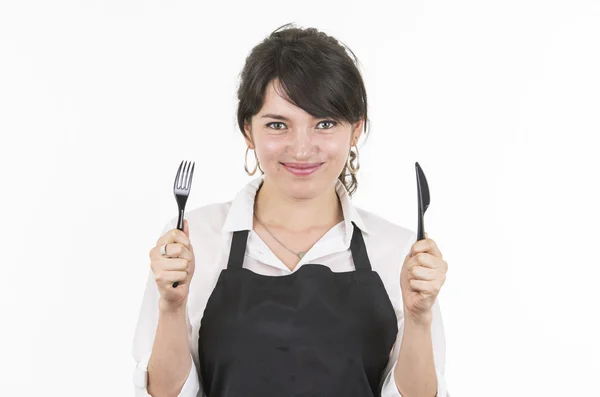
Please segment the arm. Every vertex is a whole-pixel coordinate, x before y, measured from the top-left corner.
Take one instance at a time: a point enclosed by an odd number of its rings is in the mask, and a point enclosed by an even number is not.
[[[437,377],[434,363],[431,328],[431,322],[425,323],[418,323],[414,322],[408,318],[405,318],[403,336],[397,363],[394,372],[394,379],[399,391],[402,390],[401,394],[407,397],[417,396],[432,397],[437,395]]]
[[[161,310],[160,297],[153,274],[150,269],[135,331],[133,343],[133,356],[136,362],[134,373],[135,397],[157,397],[166,396],[195,397],[201,388],[197,371],[193,361],[189,345],[189,333],[191,329],[186,308],[175,312]],[[162,234],[173,227],[173,221],[166,226]]]
[[[442,397],[449,397],[444,374],[445,370],[445,339],[440,307],[438,298],[432,308],[432,319],[431,324],[428,328],[422,324],[413,324],[403,319],[399,325],[399,335],[396,344],[401,343],[397,358],[393,358],[394,364],[384,380],[381,397],[418,397],[422,396],[431,397],[437,396]]]
[[[404,315],[403,308],[402,292],[398,282],[390,282],[389,291],[398,319],[398,336],[390,354],[389,362],[383,375],[381,397],[432,397],[436,396],[443,397],[449,397],[444,376],[445,370],[445,336],[438,296],[431,309],[431,321],[427,324],[414,322]],[[401,256],[406,257],[416,240],[416,232],[404,248]],[[390,279],[399,280],[401,267],[398,267]]]
[[[161,307],[159,302],[159,319],[151,355],[148,364],[148,381],[147,386],[148,394],[155,396],[179,396],[191,370],[193,362],[189,348],[186,321],[187,310],[185,305],[180,309],[172,311]]]

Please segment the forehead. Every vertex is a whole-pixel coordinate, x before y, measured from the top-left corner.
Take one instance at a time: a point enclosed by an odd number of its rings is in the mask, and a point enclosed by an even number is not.
[[[263,106],[258,115],[259,117],[265,114],[274,114],[283,116],[289,118],[314,118],[310,114],[290,102],[288,98],[281,95],[285,95],[283,88],[273,81],[266,86]]]

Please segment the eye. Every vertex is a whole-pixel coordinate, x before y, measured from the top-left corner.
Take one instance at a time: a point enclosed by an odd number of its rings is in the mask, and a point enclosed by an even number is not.
[[[329,128],[324,128],[326,129],[330,129],[336,126],[337,124],[337,122],[332,120],[326,120],[322,121],[318,124],[325,123],[329,123],[333,125]]]
[[[334,127],[338,124],[336,121],[332,120],[326,120],[319,122],[319,124],[324,123],[328,123],[332,125],[328,128],[320,128],[323,129],[330,129]],[[281,125],[285,126],[285,124],[281,122],[272,122],[265,125],[268,127],[277,130],[279,130],[283,128],[273,128],[272,125]]]
[[[278,122],[272,122],[265,125],[268,127],[269,127],[274,124],[280,124],[285,125],[284,123]],[[276,130],[282,129],[280,128],[272,128]]]

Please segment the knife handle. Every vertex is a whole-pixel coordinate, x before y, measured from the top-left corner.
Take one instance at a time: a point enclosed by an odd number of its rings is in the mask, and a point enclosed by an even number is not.
[[[417,237],[417,241],[425,239],[424,238],[424,216],[421,205],[421,198],[419,194],[418,216],[418,222]]]
[[[425,175],[423,171],[418,162],[415,162],[416,179],[417,185],[418,201],[418,220],[417,237],[417,241],[425,239],[424,224],[424,214],[427,209],[429,205],[430,198],[429,197],[429,189]]]

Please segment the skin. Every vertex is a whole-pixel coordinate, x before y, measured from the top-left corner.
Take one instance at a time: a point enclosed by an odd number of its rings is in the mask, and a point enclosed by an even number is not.
[[[400,277],[404,311],[404,329],[396,368],[394,374],[395,382],[398,390],[403,397],[432,397],[436,395],[437,389],[437,376],[435,370],[431,332],[432,314],[432,307],[446,279],[448,265],[434,240],[425,233],[425,238],[414,243],[409,254],[405,257]]]
[[[262,109],[245,126],[246,142],[249,148],[254,150],[261,168],[265,172],[264,181],[255,198],[255,214],[271,233],[266,230],[255,219],[253,229],[290,270],[294,270],[300,258],[292,252],[308,251],[328,230],[343,220],[343,214],[335,189],[335,184],[347,161],[350,149],[360,138],[364,123],[362,119],[355,123],[337,122],[330,118],[315,118],[286,99],[276,79],[267,86]],[[287,170],[284,165],[291,163],[320,163],[319,169],[310,175],[297,176]],[[283,116],[284,120],[271,115]],[[271,234],[277,237],[276,241]]]
[[[427,233],[425,233],[425,238],[414,243],[409,254],[405,259],[401,273],[401,288],[403,292],[403,299],[405,315],[410,317],[412,321],[421,322],[427,324],[431,324],[432,307],[446,279],[448,265],[434,240],[429,238]]]
[[[195,258],[189,237],[189,227],[186,219],[184,219],[184,230],[172,229],[158,239],[154,247],[149,251],[150,264],[160,296],[159,301],[159,318],[151,355],[148,365],[148,393],[153,396],[167,396],[179,394],[191,369],[192,361],[189,349],[186,320],[186,306],[190,283],[195,269]],[[163,244],[167,244],[167,257],[161,257],[160,248]],[[172,287],[174,281],[181,282],[176,289]]]
[[[245,126],[246,142],[249,148],[255,150],[261,169],[265,172],[264,182],[256,198],[256,213],[259,218],[269,229],[276,228],[293,232],[305,232],[313,228],[333,226],[339,218],[339,213],[330,210],[337,207],[338,200],[335,190],[335,182],[347,161],[351,145],[355,145],[360,137],[364,119],[353,124],[339,123],[327,118],[315,118],[303,110],[297,107],[278,94],[283,91],[275,79],[267,88],[262,109],[252,117],[251,123]],[[289,172],[282,164],[289,162],[314,163],[322,164],[316,172],[308,176],[297,176]],[[265,117],[266,113],[284,116],[289,120]]]

